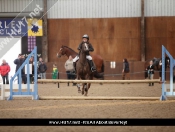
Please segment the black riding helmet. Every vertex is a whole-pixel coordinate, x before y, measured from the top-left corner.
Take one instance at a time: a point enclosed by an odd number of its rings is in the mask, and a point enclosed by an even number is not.
[[[89,36],[86,34],[85,34],[81,37],[83,38],[87,38],[89,41]]]

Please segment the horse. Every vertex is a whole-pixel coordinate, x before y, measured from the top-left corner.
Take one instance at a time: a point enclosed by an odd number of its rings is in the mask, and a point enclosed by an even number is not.
[[[151,59],[153,62],[154,70],[159,71],[159,78],[161,78],[162,74],[162,58],[157,58],[153,57],[155,58]],[[169,68],[170,64],[170,59],[167,55],[165,58],[165,71],[166,73],[166,69]],[[149,71],[145,70],[145,78],[149,77],[148,76],[148,72]],[[149,64],[146,63],[148,67]],[[166,77],[166,74],[165,75]]]
[[[103,59],[100,55],[94,54],[90,55],[92,56],[93,61],[95,64],[97,70],[98,71],[94,72],[94,77],[98,79],[104,80],[104,63]],[[62,56],[66,55],[67,57],[68,59],[71,54],[72,58],[75,58],[78,54],[78,53],[74,51],[74,50],[67,46],[62,45],[58,53],[57,52],[57,57],[60,58]]]
[[[93,73],[90,69],[90,66],[87,59],[86,58],[86,53],[89,52],[89,48],[88,44],[84,43],[83,42],[82,46],[79,56],[79,60],[78,60],[76,65],[77,73],[77,79],[80,80],[93,80]],[[90,89],[91,83],[83,83],[82,86],[82,95],[83,95],[87,96],[88,92],[89,87]],[[78,87],[78,91],[80,91],[80,87]]]

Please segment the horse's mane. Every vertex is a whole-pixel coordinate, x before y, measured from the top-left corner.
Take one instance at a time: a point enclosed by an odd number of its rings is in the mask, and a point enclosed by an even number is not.
[[[68,48],[69,49],[77,54],[78,53],[74,51],[74,50],[67,46],[62,46]]]

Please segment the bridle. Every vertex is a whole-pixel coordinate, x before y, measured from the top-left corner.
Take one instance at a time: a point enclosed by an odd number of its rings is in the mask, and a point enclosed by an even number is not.
[[[67,53],[63,52],[63,48],[60,48],[61,54],[61,56],[67,55],[65,54]]]

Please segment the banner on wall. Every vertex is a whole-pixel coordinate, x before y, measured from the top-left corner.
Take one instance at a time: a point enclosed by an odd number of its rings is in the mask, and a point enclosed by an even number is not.
[[[9,35],[14,36],[43,36],[42,21],[43,20],[38,20],[37,18],[29,19],[27,19],[27,22],[25,19],[19,18],[0,18],[0,36],[11,36]]]
[[[42,52],[42,39],[43,33],[42,24],[42,20],[38,20],[37,18],[29,19],[15,18],[0,18],[0,37],[1,37],[5,38],[0,42],[0,45],[4,44],[4,47],[2,51],[1,49],[1,53],[4,54],[17,42],[15,41],[10,41],[12,37],[13,38],[15,38],[12,36],[19,37],[17,40],[22,38],[21,45],[21,53],[27,57],[31,52],[34,48],[36,46],[37,46],[38,58],[42,56],[41,54]],[[2,52],[3,50],[4,52],[4,53]]]
[[[42,58],[42,37],[36,36],[37,37],[33,36],[24,36],[26,37],[22,37],[22,44],[21,45],[22,49],[21,50],[23,55],[26,57],[29,55],[36,45],[37,47],[37,58],[38,60],[41,56]]]
[[[12,18],[0,18],[0,36],[27,36],[28,27],[27,22],[23,19],[22,21],[22,18],[14,18],[16,19]]]
[[[42,20],[39,20],[35,18],[33,19],[27,19],[28,23],[28,36],[43,36],[42,24]]]

